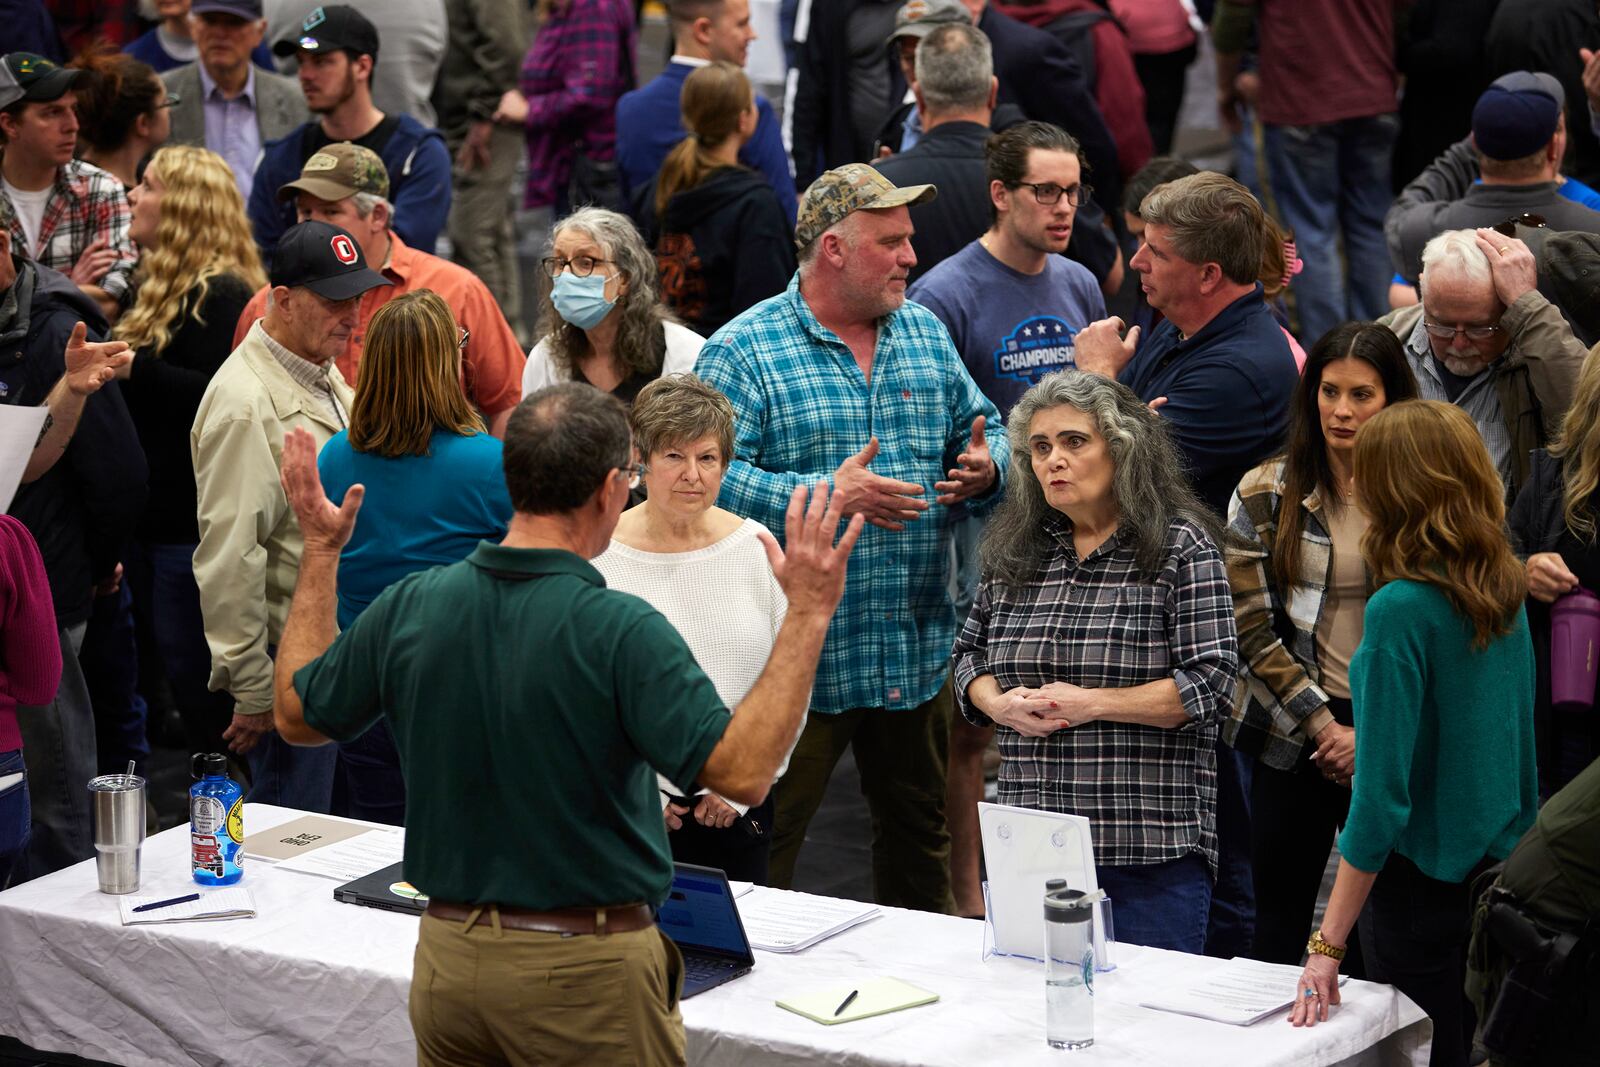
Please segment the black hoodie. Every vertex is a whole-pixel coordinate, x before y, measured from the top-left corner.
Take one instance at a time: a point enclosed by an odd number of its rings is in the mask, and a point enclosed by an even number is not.
[[[719,168],[696,186],[673,195],[663,219],[654,218],[655,184],[646,191],[641,213],[645,235],[657,252],[663,298],[685,324],[705,338],[743,311],[785,290],[796,268],[793,231],[775,194],[763,176],[742,166]]]

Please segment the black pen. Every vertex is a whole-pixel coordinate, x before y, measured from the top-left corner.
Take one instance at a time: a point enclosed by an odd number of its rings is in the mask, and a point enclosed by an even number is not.
[[[199,892],[183,896],[137,906],[131,909],[135,913],[143,912],[194,901],[200,898]]]
[[[833,1014],[836,1018],[858,997],[858,990],[852,990],[849,994],[838,1007]]]

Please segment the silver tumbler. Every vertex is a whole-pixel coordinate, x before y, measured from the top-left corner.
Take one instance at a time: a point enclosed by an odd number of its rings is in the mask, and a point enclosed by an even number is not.
[[[112,894],[127,894],[138,890],[140,880],[140,850],[145,837],[145,778],[136,775],[114,774],[95,777],[88,783],[93,811],[93,826],[99,885],[101,892]]]

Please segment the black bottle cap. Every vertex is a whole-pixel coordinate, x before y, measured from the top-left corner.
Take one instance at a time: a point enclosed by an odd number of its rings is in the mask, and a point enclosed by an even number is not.
[[[227,776],[228,769],[226,756],[220,753],[195,754],[192,758],[192,776],[198,779],[208,776]]]

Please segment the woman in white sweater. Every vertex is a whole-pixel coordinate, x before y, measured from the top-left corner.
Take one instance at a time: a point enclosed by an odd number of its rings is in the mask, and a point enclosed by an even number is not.
[[[631,415],[635,442],[645,466],[646,501],[623,513],[607,551],[593,561],[611,588],[638,595],[656,608],[677,628],[727,706],[734,709],[760,676],[786,611],[786,601],[757,536],[765,527],[714,506],[723,476],[732,457],[733,411],[726,397],[691,374],[664,377],[645,386],[636,397]],[[692,783],[678,784],[659,778],[674,860],[720,868],[735,880],[765,881],[771,829],[772,798],[751,809],[704,790],[691,797]]]

